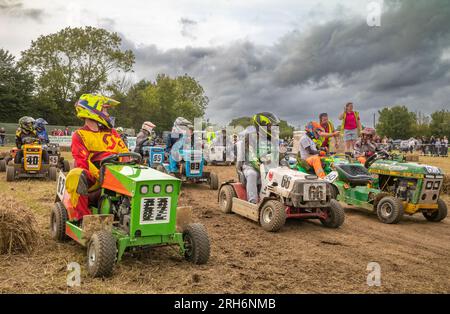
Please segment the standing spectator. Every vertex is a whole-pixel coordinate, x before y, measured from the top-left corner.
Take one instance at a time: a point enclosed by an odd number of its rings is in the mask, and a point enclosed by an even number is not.
[[[345,130],[344,131],[345,153],[350,155],[354,150],[354,146],[357,139],[361,130],[361,124],[359,114],[357,111],[353,111],[353,103],[349,102],[344,106],[344,112],[339,115],[339,120],[342,120],[341,130]]]
[[[435,145],[436,141],[434,137],[435,136],[431,136],[429,142],[429,151],[431,156],[435,156]]]
[[[71,135],[71,131],[69,130],[68,126],[66,126],[64,132],[64,136],[70,136]]]
[[[333,123],[328,119],[328,114],[326,113],[321,113],[319,116],[319,121],[326,134],[321,138],[321,148],[325,148],[328,152],[330,152],[335,149],[337,150],[338,149],[338,145],[337,136],[338,138],[340,132],[339,131],[335,131]],[[335,138],[334,149],[331,146],[331,145],[330,141],[333,136],[334,140]]]
[[[440,156],[441,152],[441,141],[439,137],[437,139],[436,137],[435,148],[435,156],[438,157]]]
[[[5,129],[6,128],[2,127],[0,129],[0,146],[4,146],[5,144],[5,138],[6,134]]]
[[[416,142],[414,138],[412,137],[411,137],[408,142],[408,151],[411,153],[413,153],[413,151],[415,147]]]
[[[427,153],[427,140],[425,136],[422,136],[421,140],[421,144],[422,154],[425,156]]]
[[[442,142],[441,141],[442,152],[442,156],[447,157],[448,155],[448,140],[447,136],[444,136]]]

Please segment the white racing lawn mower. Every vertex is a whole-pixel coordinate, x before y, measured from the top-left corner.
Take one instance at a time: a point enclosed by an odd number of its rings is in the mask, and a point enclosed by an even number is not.
[[[239,182],[232,180],[222,183],[219,190],[218,199],[221,211],[225,213],[236,213],[259,223],[264,230],[271,232],[276,232],[282,228],[287,218],[312,219],[319,219],[325,227],[334,228],[340,227],[345,219],[345,213],[339,202],[332,198],[332,187],[330,183],[313,175],[293,170],[286,166],[281,166],[267,170],[266,165],[260,164],[261,184],[258,188],[259,196],[259,202],[254,204],[247,201],[246,182],[241,166],[237,167]]]

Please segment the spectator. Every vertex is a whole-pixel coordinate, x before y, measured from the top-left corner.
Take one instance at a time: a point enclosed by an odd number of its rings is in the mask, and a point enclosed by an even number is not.
[[[441,152],[441,141],[439,137],[437,139],[436,137],[435,148],[435,156],[438,157],[440,156]]]
[[[361,124],[359,114],[357,111],[353,111],[353,103],[349,102],[344,106],[344,112],[339,115],[339,120],[342,120],[341,130],[344,130],[345,154],[350,154],[354,151],[354,147],[355,143],[359,136],[361,129]]]
[[[431,156],[435,156],[435,147],[436,141],[434,137],[435,136],[431,136],[429,142],[429,151]]]
[[[66,126],[64,132],[64,136],[70,136],[71,135],[71,131],[69,130],[68,126]]]
[[[447,157],[448,155],[448,140],[447,136],[444,136],[442,142],[441,141],[442,152],[442,156]]]
[[[1,127],[0,130],[0,146],[4,146],[5,144],[5,140],[6,132],[4,127]]]
[[[319,116],[319,122],[326,134],[326,136],[322,136],[322,141],[321,148],[324,148],[329,152],[333,151],[338,149],[338,137],[340,132],[339,131],[335,131],[333,123],[329,120],[328,115],[327,113],[321,113]],[[334,148],[332,147],[331,146],[331,138],[334,138]]]

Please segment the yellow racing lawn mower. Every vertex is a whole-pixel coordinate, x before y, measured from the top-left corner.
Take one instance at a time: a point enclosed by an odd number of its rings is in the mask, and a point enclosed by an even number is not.
[[[14,159],[10,160],[6,167],[6,181],[11,182],[19,179],[28,178],[45,178],[56,182],[57,176],[57,167],[49,163],[49,156],[47,151],[43,149],[43,145],[36,141],[31,140],[22,146],[21,150],[18,150]]]

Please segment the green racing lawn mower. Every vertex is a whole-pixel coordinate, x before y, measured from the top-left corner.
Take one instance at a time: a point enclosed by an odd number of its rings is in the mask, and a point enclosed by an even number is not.
[[[394,193],[390,193],[379,188],[378,179],[372,174],[360,163],[347,155],[331,155],[321,158],[324,171],[328,175],[324,178],[332,184],[334,196],[337,200],[351,206],[362,208],[370,212],[375,212],[381,222],[389,224],[399,223],[405,213],[403,200]],[[291,158],[290,167],[300,171],[314,174],[314,170],[303,160],[297,157],[294,163]]]
[[[69,195],[66,190],[65,183],[66,179],[62,171],[58,177],[56,202],[51,214],[51,235],[55,240],[62,241],[70,238],[87,248],[87,268],[90,275],[94,277],[103,277],[111,275],[115,262],[119,262],[127,249],[142,249],[170,245],[178,246],[180,254],[190,261],[196,264],[203,264],[208,261],[210,253],[210,244],[207,232],[203,225],[196,223],[186,224],[181,232],[177,232],[177,207],[181,184],[180,180],[146,166],[141,165],[141,155],[136,153],[123,153],[110,156],[102,160],[100,167],[100,182],[101,186],[99,199],[89,194],[91,214],[83,216],[82,220],[77,220]]]

